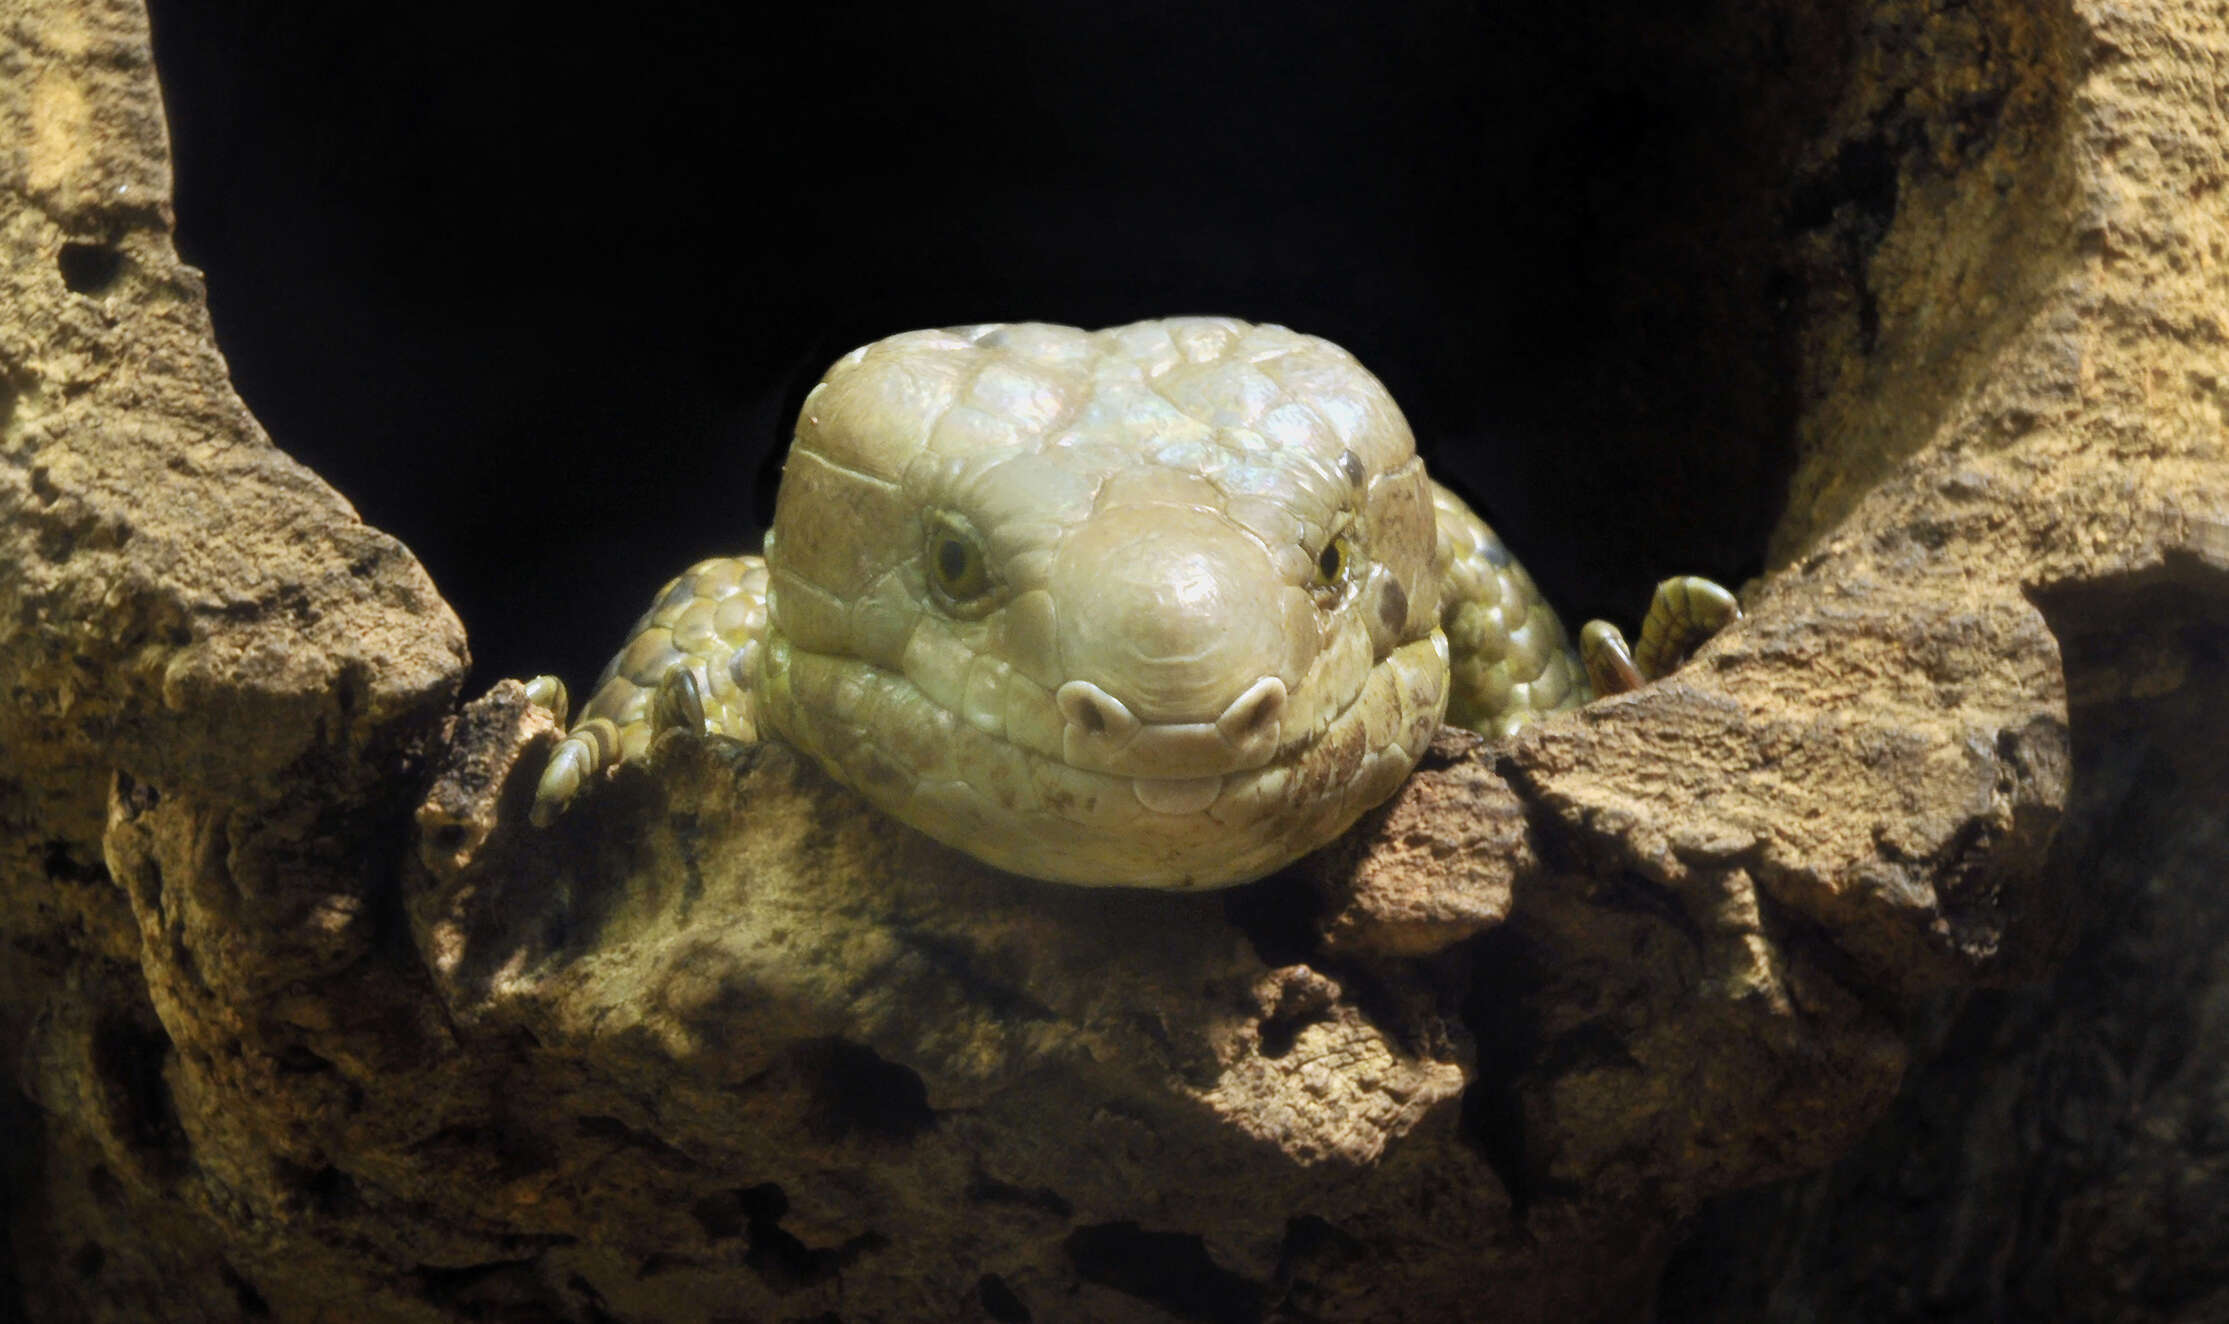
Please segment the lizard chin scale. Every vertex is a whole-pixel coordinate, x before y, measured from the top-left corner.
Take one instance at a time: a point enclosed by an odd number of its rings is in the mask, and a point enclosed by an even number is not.
[[[1219,798],[1223,782],[1221,776],[1185,779],[1136,778],[1132,780],[1132,790],[1138,801],[1150,811],[1171,815],[1191,815],[1203,812]]]

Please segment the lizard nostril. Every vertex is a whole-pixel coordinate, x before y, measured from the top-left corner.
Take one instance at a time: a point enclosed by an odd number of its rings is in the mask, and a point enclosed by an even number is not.
[[[1077,730],[1093,736],[1107,736],[1117,740],[1125,739],[1139,728],[1140,722],[1121,701],[1091,682],[1078,680],[1064,683],[1055,694],[1056,702],[1065,719]]]
[[[1279,677],[1270,676],[1259,679],[1228,706],[1215,725],[1226,739],[1236,741],[1269,728],[1280,719],[1287,697],[1286,687]]]

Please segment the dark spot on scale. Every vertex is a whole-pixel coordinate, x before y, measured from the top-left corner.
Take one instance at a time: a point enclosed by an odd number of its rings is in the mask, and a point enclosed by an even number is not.
[[[1339,460],[1341,470],[1352,484],[1357,487],[1363,486],[1367,478],[1367,472],[1361,458],[1350,449],[1342,451]]]
[[[1481,553],[1487,561],[1496,567],[1506,569],[1512,564],[1513,558],[1506,546],[1498,538],[1488,537],[1481,545]]]
[[[1379,618],[1387,630],[1397,632],[1406,624],[1409,612],[1409,601],[1404,587],[1398,579],[1389,575],[1383,580],[1377,603]]]
[[[910,770],[892,761],[871,747],[846,768],[864,788],[900,788],[910,786],[914,779]]]

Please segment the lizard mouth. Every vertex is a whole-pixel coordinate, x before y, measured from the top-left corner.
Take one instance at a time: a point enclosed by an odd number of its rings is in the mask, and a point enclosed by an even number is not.
[[[1220,797],[1224,780],[1222,776],[1193,778],[1133,778],[1132,790],[1139,802],[1150,812],[1172,815],[1190,815],[1205,811]]]
[[[1447,693],[1447,644],[1436,629],[1368,666],[1349,699],[1296,729],[1294,704],[1282,706],[1267,743],[1245,752],[1245,766],[1231,766],[1232,748],[1224,745],[1224,765],[1171,777],[1138,755],[1137,740],[1154,729],[1143,725],[1121,745],[1128,756],[1082,767],[1055,752],[1055,730],[1026,743],[967,719],[938,703],[901,674],[841,657],[810,653],[773,638],[766,655],[768,715],[782,735],[891,816],[1002,869],[1061,882],[1180,889],[1225,886],[1258,877],[1336,837],[1404,780],[1441,720]]]

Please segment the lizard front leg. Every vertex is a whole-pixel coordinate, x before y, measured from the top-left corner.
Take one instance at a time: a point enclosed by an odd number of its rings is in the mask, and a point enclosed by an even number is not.
[[[1439,536],[1436,558],[1441,594],[1441,623],[1450,648],[1451,672],[1447,722],[1491,736],[1505,737],[1547,713],[1573,708],[1593,698],[1584,671],[1559,618],[1495,532],[1457,496],[1435,482],[1432,489]]]
[[[1601,696],[1625,692],[1674,671],[1697,647],[1743,615],[1733,594],[1716,582],[1696,576],[1678,576],[1658,583],[1643,622],[1639,646],[1630,650],[1620,629],[1602,620],[1589,621],[1581,630],[1580,652],[1594,690]]]
[[[1449,641],[1452,670],[1447,722],[1501,738],[1548,713],[1577,707],[1596,697],[1625,692],[1671,672],[1707,639],[1742,616],[1734,594],[1712,581],[1691,575],[1659,583],[1643,622],[1639,646],[1630,650],[1619,628],[1600,619],[1586,623],[1575,651],[1560,620],[1490,526],[1455,495],[1435,483],[1442,627]]]
[[[691,566],[662,589],[603,674],[578,719],[553,751],[538,786],[531,817],[540,826],[555,820],[591,776],[623,760],[641,757],[661,731],[677,727],[751,742],[760,739],[756,687],[766,615],[767,571],[762,557],[711,558]],[[529,697],[566,717],[563,684],[546,675],[529,682]]]

